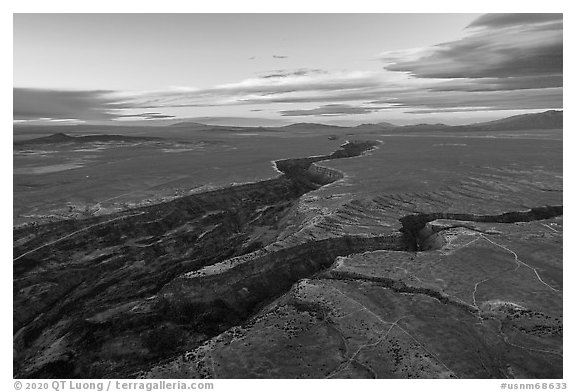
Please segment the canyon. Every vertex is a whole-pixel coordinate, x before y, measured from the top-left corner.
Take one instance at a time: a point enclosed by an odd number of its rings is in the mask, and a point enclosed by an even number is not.
[[[133,208],[106,215],[19,227],[14,230],[14,340],[15,378],[97,378],[101,377],[196,378],[331,378],[350,377],[373,378],[499,378],[511,377],[562,378],[562,180],[554,166],[520,167],[509,164],[490,166],[482,155],[465,170],[449,165],[420,165],[430,171],[421,175],[416,171],[377,173],[367,169],[387,167],[377,160],[395,161],[395,139],[348,141],[331,154],[275,160],[274,166],[281,174],[274,178],[190,195],[154,205]],[[425,149],[420,159],[429,159],[438,147],[427,140],[410,146]],[[386,189],[386,182],[403,183],[402,190]],[[430,185],[431,173],[441,179]],[[447,142],[442,148],[455,148]]]

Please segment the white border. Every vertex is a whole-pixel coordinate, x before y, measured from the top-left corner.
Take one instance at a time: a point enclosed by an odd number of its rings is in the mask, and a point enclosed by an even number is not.
[[[480,2],[434,1],[419,0],[391,2],[380,0],[360,0],[336,2],[303,0],[293,0],[280,2],[259,0],[164,1],[146,2],[111,0],[86,1],[58,0],[9,0],[2,4],[1,36],[4,53],[13,53],[12,28],[12,14],[27,12],[107,12],[122,13],[143,12],[147,13],[186,12],[202,13],[213,12],[243,13],[284,12],[336,12],[340,13],[383,12],[387,13],[410,12],[430,13],[449,12],[469,12],[474,13],[497,12],[563,12],[565,21],[565,69],[569,71],[565,75],[564,108],[570,107],[574,65],[571,39],[574,35],[573,1],[487,0]],[[1,346],[2,359],[0,389],[8,391],[13,390],[12,371],[12,335],[11,331],[12,301],[11,281],[12,273],[10,259],[12,244],[11,226],[12,196],[12,181],[8,179],[12,171],[12,113],[12,94],[13,80],[8,81],[8,75],[12,76],[12,61],[5,55],[2,60],[4,85],[2,96],[5,128],[2,134],[2,179],[6,189],[2,196],[2,225],[1,248],[5,257],[2,273],[2,294],[4,302],[5,321],[2,325]],[[449,391],[498,391],[503,380],[303,380],[214,380],[216,391],[236,391],[240,390],[261,391],[275,390],[284,391],[301,389],[318,391],[327,388],[338,390],[356,389],[385,391],[411,389]],[[573,180],[572,169],[576,169],[574,157],[573,114],[565,109],[564,142],[564,171],[567,175],[564,187],[565,201],[565,238],[571,239],[574,234]],[[574,370],[574,311],[572,307],[574,296],[574,287],[569,284],[565,286],[564,327],[564,380],[570,389],[575,387]],[[574,275],[574,248],[564,247],[564,280],[568,284]],[[536,382],[545,380],[517,380],[517,382]]]

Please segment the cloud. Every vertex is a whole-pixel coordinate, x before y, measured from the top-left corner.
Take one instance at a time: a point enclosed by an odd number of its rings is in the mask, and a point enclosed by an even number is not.
[[[380,56],[385,68],[380,72],[354,71],[331,71],[309,68],[271,71],[261,76],[207,89],[182,92],[163,92],[132,102],[140,107],[201,106],[218,106],[252,104],[284,104],[321,103],[354,107],[349,114],[354,114],[372,102],[409,110],[461,110],[463,101],[468,109],[488,110],[517,109],[550,109],[562,105],[563,63],[562,16],[557,14],[488,14],[477,19],[466,28],[461,39],[432,46],[385,53]],[[283,110],[282,115],[297,113],[316,115],[339,108],[324,105],[316,109],[303,109]]]
[[[364,97],[371,96],[372,98],[381,97],[380,93],[375,96],[370,95],[368,91],[380,88],[382,82],[381,73],[353,71],[335,71],[331,72],[318,70],[299,69],[292,71],[274,71],[263,76],[248,79],[235,83],[226,84],[204,89],[182,89],[152,92],[148,92],[141,94],[127,94],[121,103],[130,107],[145,109],[155,109],[173,107],[197,107],[286,102],[316,102],[335,100],[341,95],[349,95],[360,94]]]
[[[528,94],[523,90],[516,90],[492,92],[493,91],[468,92],[452,91],[436,92],[427,94],[407,93],[395,98],[373,101],[372,104],[377,105],[387,104],[398,108],[407,109],[406,113],[460,112],[464,109],[480,111],[485,110],[518,110],[562,108],[562,88],[548,88],[546,89],[537,89]]]
[[[445,82],[436,83],[436,85],[429,87],[429,91],[460,91],[465,92],[494,91],[525,90],[531,89],[554,88],[563,86],[563,79],[562,75],[547,75],[543,76],[533,76],[521,77],[499,78],[461,79],[450,80]]]
[[[404,73],[412,79],[421,83],[421,94],[415,94],[411,91],[401,91],[389,99],[377,99],[374,103],[394,103],[396,107],[410,109],[407,113],[423,113],[457,111],[562,108],[563,98],[563,26],[561,14],[487,14],[478,18],[467,27],[461,39],[429,47],[382,53],[380,57],[386,71]]]
[[[220,116],[206,116],[204,117],[190,117],[185,120],[189,121],[209,125],[229,126],[264,127],[273,127],[291,124],[288,120],[259,117],[242,117]]]
[[[177,88],[155,91],[128,92],[112,91],[66,91],[14,88],[14,120],[23,120],[47,117],[54,119],[105,120],[127,117],[138,117],[147,119],[172,118],[165,111],[174,108],[226,107],[236,105],[259,105],[245,111],[255,111],[269,105],[282,116],[340,116],[372,113],[379,110],[395,110],[407,113],[454,112],[482,110],[528,110],[561,108],[563,103],[563,29],[562,14],[487,14],[478,18],[463,30],[461,39],[426,47],[384,53],[379,56],[384,69],[372,71],[346,70],[326,70],[313,68],[277,69],[233,83],[222,84],[206,88]],[[278,104],[293,106],[288,108],[278,111]],[[282,59],[287,57],[273,54],[274,58]]]
[[[260,78],[268,79],[273,78],[284,78],[294,76],[319,75],[320,74],[328,74],[328,72],[324,70],[319,69],[303,68],[293,70],[275,70],[260,76]]]
[[[64,119],[101,120],[108,120],[116,117],[114,112],[125,107],[124,105],[118,103],[113,91],[72,91],[41,89],[17,88],[13,88],[13,116],[15,120],[23,120],[43,118],[49,118],[53,120]]]
[[[176,88],[158,91],[125,92],[115,91],[64,91],[58,90],[14,88],[14,119],[36,119],[41,117],[60,118],[77,118],[85,120],[107,120],[125,117],[167,118],[163,111],[170,108],[184,108],[213,107],[235,105],[326,102],[331,103],[355,100],[370,100],[381,98],[384,79],[381,72],[349,71],[330,71],[307,68],[301,68],[293,70],[278,70],[269,72],[259,77],[250,78],[234,83],[225,84],[203,89],[191,88]],[[406,89],[390,78],[386,91],[392,91],[396,88]]]
[[[374,112],[379,110],[382,108],[372,107],[353,106],[345,104],[327,104],[314,109],[285,110],[279,112],[283,116],[337,116],[355,114],[364,114]]]
[[[160,119],[175,118],[176,116],[160,114],[152,114],[154,115],[149,115],[145,117],[148,119]]]
[[[512,26],[527,25],[531,25],[548,22],[557,21],[562,21],[562,14],[544,13],[545,14],[529,13],[515,13],[513,14],[486,14],[478,18],[469,25],[468,28],[482,27],[497,28]]]
[[[153,112],[145,112],[147,113],[126,114],[116,114],[117,119],[118,118],[130,118],[132,117],[143,118],[147,120],[159,119],[174,118],[175,118],[175,116],[162,114],[163,113]]]
[[[444,79],[465,78],[471,79],[484,78],[509,78],[562,75],[563,53],[562,23],[558,23],[558,16],[549,14],[541,15],[520,14],[506,15],[499,14],[495,15],[488,14],[477,19],[468,28],[475,27],[470,34],[459,40],[440,44],[433,47],[417,50],[383,53],[380,58],[385,64],[384,68],[389,71],[406,72],[418,78],[440,78]]]

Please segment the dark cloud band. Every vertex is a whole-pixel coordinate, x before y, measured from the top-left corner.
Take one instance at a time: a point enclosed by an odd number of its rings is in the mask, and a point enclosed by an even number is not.
[[[470,24],[467,28],[482,27],[497,28],[522,25],[530,25],[555,21],[562,21],[563,17],[562,14],[546,13],[542,14],[532,13],[517,13],[513,14],[486,14],[480,17]]]
[[[126,107],[110,97],[113,92],[109,91],[69,91],[41,89],[13,88],[13,115],[15,120],[24,119],[50,118],[55,119],[66,119],[75,118],[85,120],[107,120],[115,118],[114,111]]]
[[[369,113],[380,110],[381,108],[372,107],[368,107],[354,106],[343,104],[327,104],[314,109],[292,110],[288,110],[280,111],[281,116],[337,116],[355,114],[364,114]]]

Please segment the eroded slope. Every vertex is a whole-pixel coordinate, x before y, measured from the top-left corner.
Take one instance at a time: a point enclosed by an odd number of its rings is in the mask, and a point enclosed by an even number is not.
[[[111,215],[82,220],[74,220],[17,229],[14,233],[14,322],[15,373],[22,377],[95,377],[127,374],[145,363],[192,347],[247,317],[246,312],[222,314],[219,300],[207,316],[197,310],[190,311],[154,297],[165,285],[181,274],[214,264],[232,257],[250,253],[274,242],[280,228],[301,195],[339,178],[339,172],[327,170],[321,173],[315,168],[308,169],[313,162],[359,155],[374,146],[373,141],[344,144],[341,150],[329,155],[276,163],[286,170],[286,174],[274,179],[181,198],[170,202]]]
[[[90,220],[48,225],[15,232],[15,340],[17,376],[67,377],[136,376],[169,378],[194,377],[277,377],[281,378],[320,377],[463,377],[562,377],[562,178],[556,167],[522,167],[506,162],[491,165],[494,158],[473,156],[455,170],[453,165],[427,159],[426,151],[437,148],[422,146],[417,170],[384,166],[378,162],[396,150],[386,148],[388,142],[364,156],[345,160],[373,147],[374,143],[354,142],[332,155],[277,161],[275,166],[286,174],[277,179],[179,199],[169,203]],[[509,158],[510,162],[534,159],[531,150]],[[404,191],[395,190],[402,182]]]

